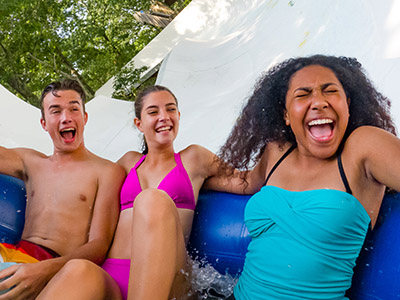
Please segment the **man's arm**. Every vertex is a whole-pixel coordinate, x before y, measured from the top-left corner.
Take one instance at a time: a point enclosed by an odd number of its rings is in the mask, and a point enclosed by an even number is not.
[[[50,279],[64,266],[67,261],[76,258],[87,259],[96,263],[100,264],[104,259],[112,241],[119,214],[119,194],[121,186],[125,177],[125,172],[122,167],[110,162],[106,168],[99,169],[97,173],[101,174],[98,183],[98,189],[94,205],[93,214],[87,243],[77,248],[74,252],[64,256],[35,263],[19,265],[11,267],[0,272],[0,278],[9,276],[13,276],[0,283],[0,290],[6,289],[13,286],[16,286],[5,294],[0,296],[0,300],[7,299],[34,299],[40,292]]]
[[[23,180],[24,178],[25,171],[23,157],[29,153],[29,149],[25,149],[21,148],[10,149],[0,146],[0,173],[16,177]]]

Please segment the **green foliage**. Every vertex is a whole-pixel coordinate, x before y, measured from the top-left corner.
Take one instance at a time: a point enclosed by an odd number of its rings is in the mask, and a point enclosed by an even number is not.
[[[171,6],[172,9],[178,12],[179,12],[185,8],[191,1],[192,0],[178,0],[180,1],[175,1]]]
[[[44,86],[53,81],[61,78],[72,77],[78,79],[88,93],[89,98],[93,96],[95,91],[117,72],[161,31],[161,29],[138,23],[132,16],[135,11],[149,9],[151,1],[145,0],[0,0],[0,83],[31,104],[38,105],[38,99]],[[136,81],[136,75],[144,70],[139,70],[126,78]]]
[[[113,84],[114,92],[111,96],[115,98],[133,101],[136,96],[136,89],[143,81],[141,78],[142,74],[148,69],[148,67],[136,68],[132,65],[131,66],[127,66],[122,69],[116,76]]]
[[[156,80],[156,76],[154,75],[147,79],[144,75],[148,68],[147,67],[137,68],[132,64],[126,66],[119,72],[115,76],[113,85],[114,91],[112,97],[116,98],[130,101],[134,101],[139,91],[148,86],[155,84]],[[173,1],[171,0],[172,4],[170,6],[176,13],[180,11],[186,7],[192,0],[183,0]]]

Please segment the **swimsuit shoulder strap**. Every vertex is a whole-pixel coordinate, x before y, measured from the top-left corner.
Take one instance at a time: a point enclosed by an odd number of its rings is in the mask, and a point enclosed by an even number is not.
[[[337,157],[338,166],[341,178],[346,189],[346,192],[352,195],[352,191],[349,184],[345,173],[343,167],[341,156],[341,152],[340,151]]]
[[[266,185],[269,179],[273,173],[276,169],[289,154],[296,148],[296,144],[293,144],[280,158],[275,164],[271,170],[270,171],[265,181],[264,186]]]
[[[174,153],[174,158],[177,165],[178,166],[180,167],[178,168],[183,167],[183,165],[180,155],[180,153]]]
[[[134,167],[132,168],[136,170],[142,163],[146,157],[146,155],[143,155],[134,166]]]

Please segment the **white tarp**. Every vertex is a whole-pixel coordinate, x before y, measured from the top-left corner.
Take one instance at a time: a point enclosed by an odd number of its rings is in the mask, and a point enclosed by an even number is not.
[[[50,139],[42,128],[40,122],[41,115],[40,110],[25,102],[14,95],[1,85],[0,86],[0,145],[12,148],[17,147],[28,147],[40,150],[46,153],[51,153],[53,148]]]
[[[182,114],[181,133],[176,145],[183,147],[192,143],[198,143],[216,151],[226,138],[245,99],[249,96],[256,80],[264,70],[286,58],[320,53],[355,57],[361,62],[380,91],[392,99],[394,112],[400,118],[400,94],[396,82],[400,75],[400,1],[349,0],[322,1],[318,0],[296,1],[263,1],[259,0],[225,1],[217,1],[219,7],[213,7],[212,1],[203,0],[210,12],[218,11],[220,15],[227,16],[225,22],[205,28],[195,39],[181,39],[163,62],[158,78],[158,83],[167,86],[173,90],[181,102],[180,107]]]
[[[276,63],[293,56],[300,56],[318,53],[356,57],[363,65],[379,90],[392,100],[394,113],[398,125],[400,120],[400,92],[396,87],[396,79],[400,78],[400,0],[338,0],[332,1],[310,0],[295,1],[229,0],[193,0],[163,32],[139,54],[137,60],[153,68],[164,59],[157,82],[170,88],[177,95],[182,116],[180,132],[175,145],[177,150],[196,142],[216,152],[226,138],[244,101],[250,94],[256,80],[262,72]],[[96,98],[88,103],[89,121],[86,128],[86,144],[91,151],[115,161],[128,150],[139,150],[140,139],[137,131],[133,129],[133,104],[103,96],[110,92],[110,81],[98,93]],[[31,119],[20,117],[20,112],[18,108],[7,108],[7,116],[15,115],[16,123],[23,127],[18,134],[17,144],[30,146],[30,139],[41,140],[34,135]],[[13,137],[1,128],[6,124],[0,119],[1,139]],[[24,143],[23,132],[29,132]],[[44,151],[40,145],[31,147]],[[43,130],[38,127],[38,134],[43,135]]]

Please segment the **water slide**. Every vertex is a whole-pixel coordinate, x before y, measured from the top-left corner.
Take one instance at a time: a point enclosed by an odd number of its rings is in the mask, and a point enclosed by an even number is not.
[[[156,38],[133,59],[135,67],[148,66],[150,72],[160,68],[157,79],[157,83],[168,86],[177,95],[182,116],[180,130],[176,143],[176,150],[180,150],[190,144],[198,143],[216,152],[226,138],[244,102],[251,92],[257,78],[272,65],[292,56],[300,56],[318,53],[356,57],[363,65],[378,89],[392,100],[396,124],[400,124],[400,91],[396,88],[400,74],[400,2],[392,0],[379,1],[369,0],[343,0],[329,1],[309,0],[305,1],[225,0],[193,0]],[[91,118],[87,130],[87,143],[100,154],[113,159],[122,155],[129,147],[139,144],[138,132],[133,134],[125,126],[132,127],[132,106],[127,104],[125,119],[115,118],[109,115],[114,111],[115,101],[109,98],[112,92],[112,79],[97,92],[97,97],[89,103],[88,108]],[[102,127],[112,128],[107,132],[94,130],[100,122]],[[109,143],[112,139],[119,143]],[[123,106],[118,104],[119,110]]]
[[[157,83],[167,86],[177,95],[182,116],[180,132],[176,142],[176,151],[197,142],[215,152],[226,138],[244,102],[251,92],[257,78],[272,65],[287,58],[318,53],[356,57],[362,63],[378,89],[392,100],[393,115],[398,126],[400,122],[400,93],[396,81],[400,76],[400,2],[393,0],[378,1],[370,0],[303,1],[219,0],[193,0],[159,35],[133,59],[136,67],[149,66],[149,72],[159,71]],[[368,236],[356,275],[356,281],[351,299],[396,299],[400,296],[399,255],[394,250],[400,243],[396,237],[399,208],[398,200],[395,195],[384,202],[380,219],[385,222]],[[87,105],[89,116],[85,137],[87,147],[97,154],[115,161],[128,150],[139,149],[140,139],[138,132],[133,129],[133,104],[111,98],[113,78],[109,80]],[[220,259],[221,270],[234,266],[235,274],[245,251],[246,235],[241,218],[233,214],[232,195],[202,194],[199,209],[203,212],[197,217],[194,229],[196,247],[212,257],[224,257],[228,260]],[[46,153],[51,154],[50,140],[39,125],[40,112],[18,99],[0,86],[0,144],[11,147],[22,146],[32,147]],[[208,208],[217,199],[223,208],[232,207],[231,217],[223,223],[204,223],[219,217],[211,214]],[[236,199],[240,208],[247,199]],[[219,244],[215,251],[208,246]],[[216,240],[210,235],[217,232]],[[396,243],[394,247],[388,243]]]
[[[362,63],[378,89],[392,100],[394,117],[398,126],[400,122],[400,93],[396,82],[400,74],[400,2],[393,0],[378,1],[370,0],[303,1],[221,0],[193,0],[163,31],[132,60],[136,67],[147,66],[149,73],[159,69],[157,83],[168,86],[177,95],[182,116],[180,130],[176,143],[176,151],[197,142],[215,152],[226,138],[244,102],[251,92],[257,78],[272,65],[287,58],[318,53],[356,57]],[[115,161],[128,150],[140,148],[140,134],[133,127],[133,103],[111,98],[113,79],[110,79],[87,105],[89,117],[85,135],[86,144],[94,153]],[[0,91],[0,144],[11,147],[18,146],[32,147],[49,154],[52,150],[50,141],[39,124],[40,115],[37,109],[23,102],[2,87]]]

